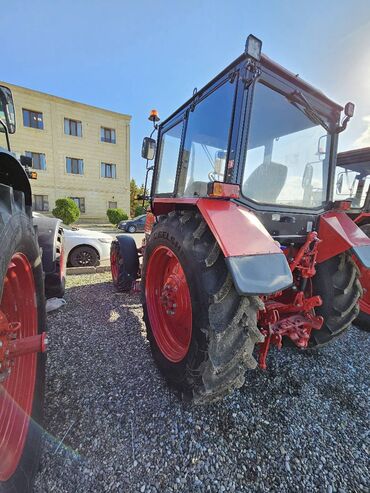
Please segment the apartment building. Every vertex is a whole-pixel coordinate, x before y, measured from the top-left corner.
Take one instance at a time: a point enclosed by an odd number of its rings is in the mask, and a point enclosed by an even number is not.
[[[33,157],[33,166],[38,174],[38,180],[31,180],[35,211],[50,214],[58,198],[70,197],[76,202],[80,209],[82,221],[107,220],[106,212],[109,207],[119,207],[129,212],[130,195],[129,191],[130,173],[130,116],[54,96],[4,82],[0,83],[12,89],[15,106],[17,122],[16,134],[10,136],[12,151]]]

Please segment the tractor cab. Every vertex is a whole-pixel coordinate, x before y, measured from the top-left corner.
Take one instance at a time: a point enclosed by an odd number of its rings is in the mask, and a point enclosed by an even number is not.
[[[337,164],[334,196],[336,201],[347,200],[351,203],[348,212],[354,219],[358,214],[370,212],[370,148],[362,148],[339,153],[337,157]]]
[[[333,194],[332,177],[334,172],[338,135],[345,127],[354,110],[351,102],[346,106],[344,122],[340,122],[342,108],[306,82],[260,53],[260,44],[251,35],[247,40],[245,52],[202,89],[194,92],[192,98],[158,126],[158,136],[151,195],[153,212],[160,214],[176,207],[178,203],[193,203],[200,198],[226,196],[253,211],[276,240],[283,242],[289,237],[303,239],[316,223],[316,219],[329,207]]]

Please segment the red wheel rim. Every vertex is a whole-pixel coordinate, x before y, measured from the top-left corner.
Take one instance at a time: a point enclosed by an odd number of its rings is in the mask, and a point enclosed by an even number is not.
[[[0,481],[6,481],[12,476],[17,467],[23,451],[28,431],[32,409],[36,378],[37,354],[33,353],[16,358],[9,377],[0,384]],[[17,252],[12,258],[7,270],[0,307],[0,317],[6,317],[6,321],[10,323],[20,322],[20,327],[16,334],[19,338],[37,335],[38,331],[37,327],[38,323],[35,285],[31,265],[25,256]]]
[[[145,290],[148,314],[153,334],[162,353],[168,360],[175,363],[180,362],[186,355],[188,351],[192,333],[192,308],[190,294],[186,278],[178,257],[167,246],[158,246],[149,257],[146,276]]]
[[[118,260],[118,256],[116,251],[112,251],[110,259],[111,265],[111,270],[113,282],[116,282],[118,278],[119,269]]]

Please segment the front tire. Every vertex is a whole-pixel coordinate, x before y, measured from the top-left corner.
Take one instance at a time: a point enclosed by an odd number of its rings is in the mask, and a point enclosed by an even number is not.
[[[184,397],[198,404],[214,403],[244,384],[246,369],[256,367],[257,363],[253,356],[254,345],[264,339],[257,327],[257,312],[264,306],[259,298],[239,296],[236,291],[217,242],[199,212],[181,212],[172,212],[167,216],[161,217],[151,233],[145,250],[142,283],[142,294],[145,324],[154,360],[170,386],[174,387]]]
[[[362,289],[359,280],[359,271],[351,256],[346,252],[329,259],[317,265],[316,274],[313,279],[313,293],[320,296],[323,302],[321,306],[315,309],[316,315],[321,315],[324,319],[324,323],[320,330],[313,330],[309,343],[309,347],[313,348],[325,345],[345,332],[359,313],[359,299],[362,294]]]
[[[42,424],[45,378],[45,355],[33,353],[16,358],[10,374],[0,384],[0,493],[26,493],[32,490],[33,480],[38,468],[41,450],[41,428]],[[23,192],[13,192],[11,187],[0,184],[0,313],[10,323],[20,322],[19,334],[20,338],[44,332],[46,327],[46,320],[43,273],[38,243],[30,216],[25,210]]]
[[[131,224],[128,228],[128,232],[132,234],[133,233],[135,233],[137,229],[136,226],[132,225]]]

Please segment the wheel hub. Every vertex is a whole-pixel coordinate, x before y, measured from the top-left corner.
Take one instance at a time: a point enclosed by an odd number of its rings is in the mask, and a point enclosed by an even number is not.
[[[167,314],[172,316],[176,314],[176,312],[178,305],[178,297],[179,287],[183,281],[176,273],[172,273],[168,278],[161,292],[160,301]]]
[[[11,374],[12,368],[15,364],[15,358],[26,355],[27,354],[39,352],[46,352],[48,341],[45,331],[44,333],[33,336],[18,338],[21,331],[21,322],[8,322],[6,315],[0,310],[0,382],[4,382]]]

